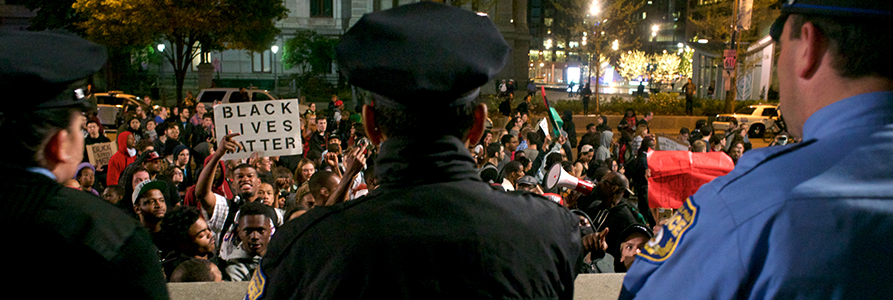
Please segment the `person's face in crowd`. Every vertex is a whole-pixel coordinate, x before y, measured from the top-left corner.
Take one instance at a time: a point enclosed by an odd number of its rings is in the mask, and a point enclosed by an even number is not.
[[[186,244],[180,246],[186,249],[184,252],[191,255],[205,255],[214,253],[215,249],[215,245],[213,233],[209,228],[205,220],[201,218],[198,218],[195,223],[190,226],[188,232],[190,239]]]
[[[121,200],[122,196],[114,191],[114,190],[107,188],[106,188],[101,195],[102,199],[112,204],[116,204],[117,202]]]
[[[132,119],[129,124],[131,129],[135,130],[139,130],[139,129],[141,125],[140,120],[136,119]]]
[[[314,103],[312,103],[310,104],[308,109],[311,111],[315,111],[316,109],[316,104]]]
[[[325,132],[327,125],[327,121],[323,118],[321,118],[316,120],[317,127],[317,131],[320,132]]]
[[[626,111],[626,117],[632,117],[633,113],[632,111]]]
[[[242,249],[252,256],[264,256],[267,245],[270,239],[272,224],[271,220],[265,215],[249,215],[240,218],[238,229],[238,234],[239,238],[242,242]]]
[[[580,160],[581,160],[585,162],[589,162],[594,156],[594,151],[590,151],[585,153],[580,156]]]
[[[336,102],[338,99],[337,95],[332,95],[331,100],[331,102]]]
[[[126,140],[126,144],[127,148],[134,148],[135,146],[136,140],[133,134],[131,134],[127,136]]]
[[[492,141],[492,133],[488,132],[487,131],[485,138],[484,137],[484,142],[483,144],[484,146],[489,145]]]
[[[137,214],[147,218],[161,219],[166,212],[166,206],[165,199],[162,192],[157,189],[153,189],[143,194],[143,195],[138,201],[138,205],[136,205],[135,210]]]
[[[160,116],[165,119],[168,115],[169,112],[167,108],[166,107],[162,107],[160,110],[160,112],[159,116]]]
[[[597,125],[602,125],[603,123],[603,119],[602,121],[601,115],[598,115],[596,119],[597,119]],[[595,125],[593,128],[596,127]]]
[[[736,160],[740,158],[743,154],[744,150],[744,145],[741,143],[736,143],[732,149],[731,153],[731,157]]]
[[[273,163],[272,159],[269,157],[261,157],[258,162],[258,166],[259,170],[266,172],[271,172]]]
[[[261,201],[265,205],[269,206],[273,206],[273,202],[275,201],[277,196],[274,192],[273,186],[267,183],[262,183],[259,188],[257,193],[257,197],[254,201]]]
[[[205,106],[205,105],[201,104],[203,105],[197,105],[196,108],[197,115],[199,115],[200,116],[205,114],[206,112],[207,114],[207,110]]]
[[[150,174],[146,171],[140,171],[135,173],[134,173],[132,181],[132,188],[134,188],[135,189],[138,184],[142,182],[150,179]]]
[[[609,200],[614,198],[614,194],[619,187],[614,184],[613,181],[616,176],[614,173],[610,173],[605,174],[601,181],[598,182],[597,188],[599,195],[600,199],[604,199]]]
[[[611,171],[618,172],[619,165],[616,161],[612,161],[611,170]]]
[[[256,171],[254,168],[240,168],[235,170],[234,174],[234,178],[238,185],[239,193],[247,193],[251,197],[256,195],[261,183]]]
[[[156,174],[160,173],[163,169],[163,165],[164,159],[154,159],[156,160],[147,161],[144,165],[144,167],[148,170],[150,174]]]
[[[152,101],[150,97],[149,96],[145,96],[147,97],[144,97],[144,103],[147,105],[151,106],[151,101]]]
[[[529,119],[529,116],[526,114],[522,114],[521,117],[521,124],[523,124],[528,123]]]
[[[137,106],[135,110],[136,114],[141,117],[145,116],[145,113],[142,108],[143,107]]]
[[[95,136],[99,134],[99,126],[95,123],[88,123],[86,127],[88,132],[91,136]]]
[[[184,108],[180,113],[180,118],[181,122],[187,122],[190,116],[189,111],[187,108]]]
[[[301,173],[303,180],[303,181],[307,181],[314,174],[316,170],[314,165],[310,163],[307,163],[301,167]]]
[[[184,166],[188,164],[190,156],[188,149],[185,149],[180,151],[181,152],[177,154],[176,163],[179,166]]]
[[[209,118],[203,118],[202,121],[202,126],[206,128],[210,128],[213,124],[213,122],[212,118],[208,117]]]
[[[165,132],[166,136],[170,139],[174,139],[174,140],[178,139],[180,131],[178,127],[179,126],[169,126]]]
[[[83,168],[78,176],[78,181],[83,190],[91,190],[94,182],[94,172],[92,169],[88,168]]]
[[[597,126],[593,126],[589,128],[588,133],[594,134],[597,133]]]
[[[621,257],[620,261],[629,269],[631,265],[642,248],[649,239],[645,234],[639,233],[638,232],[632,234],[624,240],[621,244]]]
[[[508,150],[512,152],[516,151],[517,148],[519,144],[518,138],[513,136],[508,144],[509,145],[505,145]]]
[[[178,116],[179,114],[179,108],[177,107],[173,107],[172,109],[172,113],[174,116]]]
[[[216,170],[214,176],[214,184],[217,185],[222,182],[223,176],[224,176],[223,172],[223,168],[221,164],[218,163],[216,167]]]
[[[690,137],[690,133],[681,133],[680,135],[680,139],[684,141],[687,141]]]
[[[178,168],[174,168],[173,172],[172,181],[175,184],[179,184],[183,182],[184,180],[184,175],[182,171]]]
[[[155,121],[153,120],[149,120],[148,122],[147,120],[146,127],[147,131],[153,131],[155,130],[157,125]]]

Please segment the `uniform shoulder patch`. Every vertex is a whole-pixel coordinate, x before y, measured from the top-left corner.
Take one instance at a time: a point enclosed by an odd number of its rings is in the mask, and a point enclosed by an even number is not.
[[[684,234],[697,220],[698,207],[689,197],[677,211],[654,237],[646,244],[638,255],[647,260],[653,262],[662,262],[667,259],[674,253],[677,246]]]
[[[263,274],[261,266],[258,266],[255,270],[249,283],[245,300],[256,300],[260,298],[263,294],[265,286],[266,280],[265,275]]]

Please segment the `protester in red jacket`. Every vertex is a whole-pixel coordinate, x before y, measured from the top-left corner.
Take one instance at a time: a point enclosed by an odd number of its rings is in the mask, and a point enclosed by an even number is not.
[[[135,146],[136,141],[131,132],[125,131],[117,135],[118,150],[110,159],[108,164],[107,185],[117,185],[121,174],[127,166],[135,161],[137,152]]]

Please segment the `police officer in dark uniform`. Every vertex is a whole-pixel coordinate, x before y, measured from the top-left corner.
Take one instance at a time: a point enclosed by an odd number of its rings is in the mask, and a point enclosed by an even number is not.
[[[889,299],[893,293],[890,282],[893,266],[893,85],[893,39],[887,29],[893,13],[893,1],[814,0],[788,0],[782,7],[782,13],[772,27],[771,35],[781,49],[777,64],[780,104],[790,135],[803,138],[801,143],[752,150],[743,155],[732,172],[701,187],[644,247],[625,277],[620,298],[661,299]]]
[[[496,191],[481,180],[467,146],[479,140],[484,130],[487,111],[478,96],[479,87],[487,83],[502,69],[508,57],[508,46],[490,19],[466,10],[430,2],[420,2],[365,15],[342,39],[336,49],[341,70],[352,84],[373,92],[373,103],[364,107],[364,121],[370,140],[381,145],[374,172],[380,186],[364,197],[331,206],[315,208],[278,229],[249,287],[248,299],[328,299],[339,298],[362,299],[422,298],[448,299],[533,298],[572,299],[576,261],[582,253],[578,220],[568,210],[545,198],[528,193],[510,194]]]
[[[5,265],[11,276],[5,280],[9,291],[35,299],[57,299],[75,297],[87,297],[93,299],[167,299],[168,295],[156,250],[147,232],[134,220],[94,195],[64,187],[58,183],[72,178],[83,155],[84,143],[79,116],[83,113],[87,100],[85,96],[86,78],[100,69],[107,57],[105,48],[74,36],[43,32],[0,32],[0,88],[4,102],[0,110],[0,132],[5,132],[3,153],[0,157],[0,170],[4,175],[0,185],[0,221],[5,230],[13,232],[2,248]]]

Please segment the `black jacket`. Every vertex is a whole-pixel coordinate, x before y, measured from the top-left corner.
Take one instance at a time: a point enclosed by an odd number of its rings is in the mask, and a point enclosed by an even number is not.
[[[61,186],[47,176],[8,166],[1,166],[0,172],[12,175],[0,182],[0,219],[4,228],[20,231],[0,252],[7,259],[6,265],[17,274],[9,278],[7,285],[26,292],[27,298],[40,299],[69,298],[76,295],[92,299],[169,299],[157,251],[147,231],[133,219],[122,214],[111,205],[91,194]],[[37,278],[44,278],[54,270],[77,275],[65,276],[65,280],[53,280],[51,285]]]
[[[475,299],[508,298],[572,299],[575,274],[574,266],[582,250],[577,218],[566,209],[542,197],[527,193],[516,195],[498,192],[480,180],[472,158],[459,139],[448,137],[432,141],[423,141],[392,138],[383,143],[374,172],[382,185],[364,197],[329,207],[317,207],[277,229],[251,285],[265,283],[260,290],[264,299],[332,299],[336,298],[367,299],[402,298]]]

